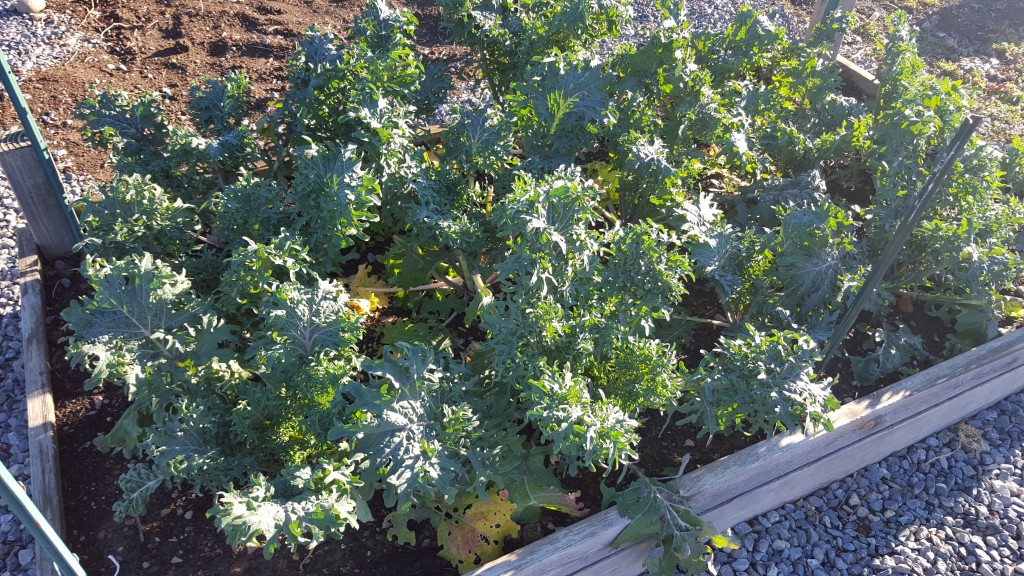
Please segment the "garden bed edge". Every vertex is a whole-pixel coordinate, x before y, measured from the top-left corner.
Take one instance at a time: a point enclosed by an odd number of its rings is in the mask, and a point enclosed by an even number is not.
[[[914,443],[1024,389],[1024,330],[1017,330],[848,404],[832,414],[835,431],[814,433],[792,430],[761,442],[683,476],[678,483],[695,513],[722,530],[806,495]],[[611,508],[493,561],[469,574],[473,576],[568,575],[636,576],[643,572],[643,561],[653,546],[653,541],[634,543],[614,550],[611,545],[628,521]]]

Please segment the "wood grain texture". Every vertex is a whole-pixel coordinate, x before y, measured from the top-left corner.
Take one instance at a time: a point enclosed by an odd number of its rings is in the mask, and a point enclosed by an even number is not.
[[[18,201],[30,230],[43,254],[49,257],[60,257],[70,255],[77,240],[65,216],[66,207],[59,201],[59,196],[50,191],[50,184],[35,152],[30,145],[22,145],[18,147],[9,147],[0,153],[0,167],[6,175]]]
[[[1019,330],[839,408],[832,416],[836,430],[814,434],[796,430],[781,434],[683,476],[679,483],[693,510],[718,528],[725,529],[805,495],[963,419],[1009,395],[1024,390],[1024,330]],[[645,542],[613,550],[610,545],[627,522],[612,508],[499,559],[471,573],[475,576],[516,575],[569,575],[634,576],[642,572],[642,562],[651,545]]]
[[[816,0],[812,14],[809,20],[807,31],[805,32],[804,41],[806,42],[811,39],[814,28],[820,24],[824,15],[824,12],[828,4],[829,0]]]
[[[804,37],[804,41],[807,42],[811,40],[815,27],[821,23],[825,15],[825,11],[831,0],[817,0]],[[838,4],[836,8],[836,13],[840,14],[852,11],[855,8],[856,0],[839,0]],[[837,58],[844,37],[843,34],[836,34],[830,53],[833,59]]]
[[[24,361],[32,499],[34,503],[59,536],[64,537],[65,532],[54,407],[52,396],[45,322],[41,267],[32,233],[26,228],[18,228],[17,235],[19,282],[21,294],[21,320],[23,344],[22,355]],[[36,543],[37,576],[56,576],[58,572],[52,563],[45,560],[47,556],[43,548]]]
[[[866,97],[870,99],[877,99],[879,92],[879,83],[875,76],[855,63],[838,54],[835,59],[837,63],[841,68],[841,75],[844,80],[855,87]]]

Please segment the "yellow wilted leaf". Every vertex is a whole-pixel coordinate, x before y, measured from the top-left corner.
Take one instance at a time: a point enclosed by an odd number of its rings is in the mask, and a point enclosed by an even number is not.
[[[349,309],[361,315],[369,315],[373,309],[370,301],[366,299],[350,299],[348,302]]]
[[[519,525],[510,518],[517,506],[508,500],[508,492],[503,490],[490,494],[486,503],[475,493],[470,496],[460,496],[437,526],[438,543],[443,548],[439,555],[452,563],[461,573],[465,573],[502,555],[504,540],[509,537],[517,537],[519,533]]]
[[[371,266],[363,264],[359,266],[357,273],[349,278],[351,300],[349,304],[350,308],[361,314],[371,314],[382,308],[389,306],[390,302],[387,293],[368,290],[367,288],[387,288],[386,282],[376,276],[371,275]],[[367,312],[353,306],[366,306]],[[361,304],[354,304],[357,300]]]

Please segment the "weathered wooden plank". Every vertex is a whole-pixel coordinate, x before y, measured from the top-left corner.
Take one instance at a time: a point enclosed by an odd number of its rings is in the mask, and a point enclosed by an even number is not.
[[[852,85],[860,91],[866,97],[870,99],[877,99],[879,92],[879,83],[876,77],[866,70],[850,60],[838,54],[835,59],[837,64],[841,67],[841,75],[844,80]]]
[[[772,438],[713,463],[683,477],[680,484],[694,511],[719,528],[727,528],[806,494],[956,422],[1001,399],[1024,388],[1024,329],[1010,334],[842,407],[833,416],[835,431],[808,435],[798,429]],[[634,576],[642,571],[642,561],[650,545],[639,544],[614,551],[609,547],[626,523],[612,508],[478,569],[474,576],[545,574],[592,574]]]
[[[834,4],[834,12],[840,14],[852,11],[855,8],[856,0],[817,0],[804,38],[805,42],[810,40],[813,34],[814,28],[821,23],[827,12],[830,4]],[[834,59],[837,58],[844,36],[837,33],[830,53]]]
[[[6,175],[18,201],[29,227],[42,253],[48,257],[59,257],[69,255],[77,241],[77,231],[72,229],[66,214],[68,209],[63,200],[63,191],[53,191],[45,167],[40,165],[40,160],[22,131],[3,135],[0,139],[0,167]]]
[[[597,559],[591,557],[595,550],[610,550],[612,542],[629,523],[612,508],[601,512],[540,540],[499,558],[469,574],[477,576],[534,575],[560,574],[565,575],[581,573]]]
[[[44,304],[40,261],[33,236],[27,228],[19,228],[16,233],[18,253],[19,282],[21,294],[21,320],[23,344],[22,355],[25,373],[32,500],[59,537],[63,537],[65,532],[55,418],[48,359],[49,354],[44,317]],[[37,571],[38,576],[56,576],[57,571],[41,544],[36,543]]]

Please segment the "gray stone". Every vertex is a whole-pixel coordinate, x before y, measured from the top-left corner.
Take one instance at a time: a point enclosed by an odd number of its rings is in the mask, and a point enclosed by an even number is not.
[[[34,558],[34,550],[30,548],[19,550],[17,557],[18,557],[18,562],[24,567],[28,566],[32,562]]]

